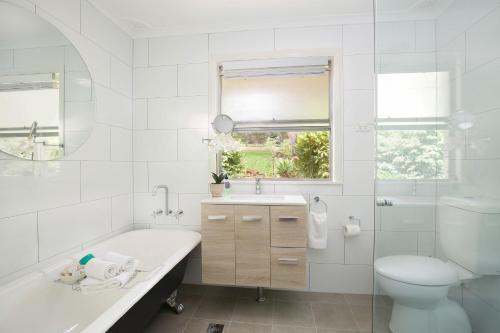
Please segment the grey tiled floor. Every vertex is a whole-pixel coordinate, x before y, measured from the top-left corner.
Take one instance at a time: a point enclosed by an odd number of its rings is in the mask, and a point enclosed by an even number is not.
[[[179,301],[185,305],[185,311],[179,315],[174,314],[165,308],[158,313],[146,329],[146,333],[206,333],[209,323],[225,324],[224,333],[360,333],[371,332],[372,322],[371,295],[354,295],[266,290],[267,302],[259,303],[255,301],[255,289],[192,285],[182,285],[179,291]],[[376,333],[386,333],[387,315],[391,310],[382,310],[380,317],[377,312],[375,325]],[[390,305],[383,299],[377,302],[377,308],[385,309]]]

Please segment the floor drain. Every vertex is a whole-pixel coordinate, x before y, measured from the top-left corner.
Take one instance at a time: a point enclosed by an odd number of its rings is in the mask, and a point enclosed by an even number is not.
[[[218,324],[210,323],[207,330],[207,333],[222,333],[224,328],[224,325],[222,324]]]

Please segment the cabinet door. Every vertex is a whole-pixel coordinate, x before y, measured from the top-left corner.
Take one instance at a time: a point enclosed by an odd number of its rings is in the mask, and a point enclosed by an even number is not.
[[[306,288],[306,248],[272,248],[271,250],[271,288],[303,289]]]
[[[307,247],[307,210],[305,206],[271,206],[271,246],[276,247]]]
[[[242,205],[240,206],[235,206],[235,223],[236,245],[236,285],[249,286],[270,287],[270,241],[269,206],[258,206]]]
[[[234,207],[229,205],[202,205],[202,282],[209,284],[216,284],[235,285],[235,238]]]

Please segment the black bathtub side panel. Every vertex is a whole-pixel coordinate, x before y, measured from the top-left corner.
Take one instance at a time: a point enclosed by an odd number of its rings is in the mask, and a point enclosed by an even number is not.
[[[135,333],[142,332],[145,327],[164,304],[169,295],[181,284],[183,279],[188,260],[188,255],[180,262],[168,273],[130,309],[106,332],[113,333]]]

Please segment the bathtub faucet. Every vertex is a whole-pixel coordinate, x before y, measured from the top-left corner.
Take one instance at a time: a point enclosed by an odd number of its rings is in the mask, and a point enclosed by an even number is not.
[[[168,199],[169,201],[169,195],[168,186],[166,185],[155,185],[152,191],[152,196],[156,196],[158,191],[158,189],[164,189],[165,191],[165,207],[163,211],[164,214],[167,215],[167,216],[172,214],[174,212],[173,211],[169,209],[169,204]],[[157,210],[157,213],[161,214],[161,210]]]

